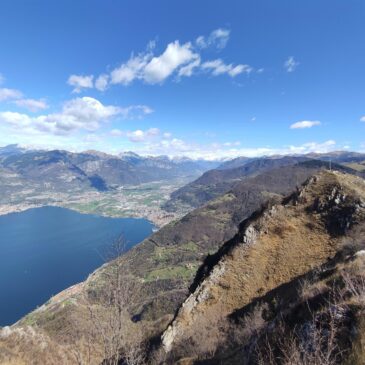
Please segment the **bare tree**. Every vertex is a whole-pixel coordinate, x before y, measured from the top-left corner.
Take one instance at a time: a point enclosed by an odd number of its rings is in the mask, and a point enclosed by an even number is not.
[[[112,252],[108,254],[109,262],[102,270],[99,282],[100,286],[95,297],[88,298],[87,308],[88,314],[89,331],[87,335],[84,330],[80,331],[76,328],[74,332],[74,336],[76,340],[77,346],[71,346],[77,364],[82,365],[87,365],[92,364],[91,347],[94,353],[97,352],[96,348],[100,349],[101,355],[104,365],[117,365],[122,362],[128,365],[140,365],[144,363],[145,352],[143,346],[143,338],[141,325],[132,321],[128,311],[138,298],[139,286],[137,282],[130,274],[130,269],[128,260],[120,258],[126,250],[126,244],[123,237],[119,237],[113,245]],[[74,327],[78,327],[76,318]]]

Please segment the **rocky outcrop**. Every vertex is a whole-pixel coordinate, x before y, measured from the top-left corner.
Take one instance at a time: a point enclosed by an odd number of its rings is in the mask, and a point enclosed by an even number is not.
[[[228,242],[228,246],[208,276],[203,280],[182,305],[174,319],[162,336],[162,343],[166,352],[180,350],[189,343],[199,347],[199,341],[207,336],[214,337],[214,330],[209,321],[222,325],[231,314],[274,289],[308,272],[314,267],[318,267],[334,257],[341,250],[344,237],[349,234],[353,228],[365,221],[365,180],[348,175],[332,172],[322,172],[307,181],[306,185],[279,204],[262,212],[258,217],[255,215],[242,223],[240,230],[234,239]],[[215,331],[220,331],[217,325]]]

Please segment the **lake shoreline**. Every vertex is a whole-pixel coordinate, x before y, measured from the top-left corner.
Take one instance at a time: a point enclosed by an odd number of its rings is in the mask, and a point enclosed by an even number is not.
[[[0,216],[6,215],[14,213],[20,213],[32,209],[47,207],[56,207],[68,209],[79,213],[88,215],[90,214],[103,217],[114,218],[128,218],[145,219],[152,223],[156,228],[160,229],[165,225],[176,219],[181,218],[182,214],[170,213],[166,212],[160,209],[160,215],[156,214],[156,209],[152,212],[141,215],[136,213],[126,214],[109,214],[102,212],[97,212],[87,211],[71,206],[67,202],[63,203],[51,204],[53,203],[41,204],[28,204],[30,205],[22,204],[12,205],[6,204],[0,205]]]
[[[71,209],[57,206],[31,207],[27,206],[22,211],[10,212],[0,215],[0,249],[2,253],[0,257],[0,290],[6,300],[0,302],[0,326],[11,325],[28,313],[32,311],[63,290],[85,280],[89,275],[105,263],[113,249],[114,243],[122,237],[127,250],[138,244],[152,234],[155,227],[151,222],[146,219],[133,217],[123,218],[104,217],[94,214],[79,213]]]

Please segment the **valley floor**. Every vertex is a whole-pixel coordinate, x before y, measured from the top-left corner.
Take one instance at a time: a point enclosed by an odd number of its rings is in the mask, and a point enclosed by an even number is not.
[[[119,187],[114,190],[105,192],[92,191],[78,192],[61,192],[45,191],[43,192],[24,190],[11,197],[7,196],[0,197],[0,215],[23,211],[28,209],[46,206],[57,206],[71,209],[86,214],[95,214],[112,217],[124,217],[145,218],[149,220],[159,228],[187,213],[186,211],[182,210],[173,213],[164,211],[161,207],[169,198],[171,193],[182,186],[187,182],[183,178],[169,182],[155,182],[147,183],[136,186],[124,186]]]

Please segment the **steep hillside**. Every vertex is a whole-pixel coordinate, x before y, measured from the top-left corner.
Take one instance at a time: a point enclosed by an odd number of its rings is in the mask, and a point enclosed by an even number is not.
[[[130,356],[143,353],[145,363],[153,364],[165,361],[172,364],[185,358],[184,363],[199,361],[234,362],[237,354],[247,344],[239,333],[234,341],[228,336],[245,317],[262,297],[272,306],[279,301],[269,295],[284,285],[295,281],[318,267],[329,264],[349,241],[357,242],[365,231],[358,231],[365,219],[365,185],[362,179],[349,175],[325,171],[318,173],[318,167],[289,166],[270,171],[237,184],[233,190],[174,223],[168,225],[123,256],[100,268],[85,281],[61,293],[13,326],[0,331],[0,363],[49,364],[76,363],[81,356],[86,364],[99,364],[109,353],[104,347],[113,336],[103,337],[105,333],[115,334],[114,323],[118,323],[122,312],[126,315],[122,322],[122,339],[120,356]],[[114,298],[109,296],[116,291],[122,293],[123,311],[119,311]],[[301,303],[291,296],[283,306]],[[295,188],[314,173],[303,189]],[[274,320],[276,313],[273,309],[268,320]],[[283,200],[283,196],[294,190],[294,194]],[[157,344],[162,333],[162,348]]]
[[[25,362],[28,358],[27,351],[31,345],[33,350],[38,347],[34,343],[46,341],[56,354],[64,354],[64,349],[70,347],[78,349],[82,347],[75,333],[75,320],[78,328],[77,333],[82,332],[88,339],[93,328],[90,317],[90,308],[97,312],[109,313],[103,298],[107,297],[106,281],[116,264],[122,268],[121,276],[124,282],[134,293],[126,305],[129,311],[129,316],[152,334],[158,335],[168,324],[180,304],[189,293],[189,287],[193,290],[206,271],[205,266],[199,268],[205,262],[213,262],[215,258],[214,254],[223,244],[237,234],[241,222],[262,206],[269,200],[279,201],[319,169],[315,165],[285,167],[267,172],[239,183],[233,190],[188,215],[179,221],[169,224],[113,263],[106,265],[92,275],[86,282],[76,286],[53,298],[48,303],[29,315],[5,333],[2,340],[3,346],[20,342],[23,347],[15,351]],[[100,339],[93,338],[94,347],[98,348]],[[45,356],[42,349],[38,349],[40,360]],[[95,350],[96,364],[101,355]],[[24,335],[23,341],[18,339],[19,331]]]
[[[170,361],[185,357],[206,358],[212,357],[219,347],[225,328],[229,328],[231,316],[253,305],[258,299],[267,296],[281,286],[309,273],[315,267],[320,267],[336,256],[351,239],[363,244],[363,237],[359,231],[365,224],[365,180],[353,176],[332,172],[323,172],[310,179],[306,185],[280,204],[276,204],[252,216],[241,224],[238,234],[224,245],[200,270],[203,274],[197,277],[198,282],[195,289],[183,304],[172,323],[162,336],[164,349],[171,355]],[[203,338],[210,338],[205,345]]]
[[[134,290],[138,290],[139,295],[133,297],[133,302],[128,303],[131,317],[152,328],[152,332],[158,335],[170,321],[180,303],[185,299],[194,280],[197,270],[210,254],[214,254],[224,242],[230,239],[237,233],[240,222],[248,217],[270,199],[280,199],[306,180],[309,176],[318,171],[318,168],[303,168],[295,166],[278,169],[249,179],[239,184],[230,192],[211,202],[205,206],[192,212],[179,221],[169,224],[123,256],[118,261],[123,269],[122,275]],[[80,331],[90,331],[89,314],[90,307],[97,308],[103,307],[101,298],[105,297],[104,280],[106,273],[113,267],[109,264],[97,271],[85,282],[52,299],[44,306],[24,318],[21,322],[14,326],[0,344],[14,343],[19,331],[25,331],[24,338],[21,342],[24,348],[13,352],[19,352],[20,358],[28,359],[26,351],[29,347],[36,348],[34,342],[47,340],[56,353],[64,353],[64,348],[75,342],[73,337],[75,316],[78,320]],[[45,356],[40,349],[40,360]],[[31,329],[25,330],[29,324]]]

